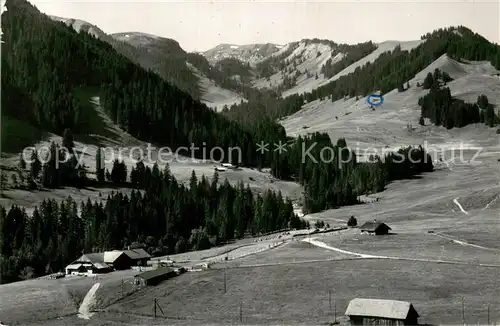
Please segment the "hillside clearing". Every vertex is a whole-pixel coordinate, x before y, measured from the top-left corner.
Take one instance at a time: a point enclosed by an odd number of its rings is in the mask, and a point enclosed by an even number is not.
[[[200,73],[193,65],[187,63],[188,67],[192,70],[199,79],[199,86],[202,94],[201,101],[209,107],[213,108],[217,111],[221,111],[225,105],[229,107],[234,104],[238,104],[242,101],[246,102],[247,100],[240,95],[233,91],[219,87],[214,81],[209,79],[205,76]]]
[[[79,99],[90,99],[90,105],[86,106],[87,122],[91,125],[99,125],[103,132],[84,136],[75,135],[75,148],[79,159],[86,167],[90,178],[95,179],[95,158],[98,146],[103,147],[105,168],[111,171],[114,159],[123,160],[130,172],[140,158],[144,158],[144,164],[152,168],[156,162],[162,171],[168,162],[171,171],[178,181],[187,184],[194,170],[199,179],[204,174],[210,181],[214,173],[214,166],[219,166],[218,162],[210,161],[208,157],[205,161],[175,154],[174,150],[164,151],[159,158],[160,147],[139,140],[124,131],[115,124],[111,120],[103,111],[99,104],[99,97],[91,96],[88,89],[83,89],[78,92]],[[124,187],[110,187],[79,189],[68,187],[67,188],[35,191],[28,191],[17,189],[8,189],[3,191],[3,196],[0,200],[0,205],[7,207],[14,205],[22,205],[30,212],[46,198],[65,199],[70,195],[78,202],[88,199],[95,200],[103,200],[112,192],[118,192],[130,193],[132,189]],[[223,184],[226,179],[233,185],[240,181],[249,185],[252,191],[262,193],[269,189],[280,192],[296,201],[302,195],[302,188],[299,184],[287,181],[275,180],[270,174],[268,170],[259,171],[251,168],[241,168],[237,170],[229,170],[219,173],[219,183]],[[18,166],[20,154],[5,154],[2,163],[5,168],[13,168]],[[25,142],[26,146],[31,145],[39,149],[45,146],[49,146],[51,141],[61,144],[62,138],[56,135],[52,135],[45,140],[37,142],[33,145]],[[204,148],[200,146],[199,152]],[[239,155],[235,150],[234,155]]]
[[[450,89],[453,96],[470,101],[476,101],[478,96],[484,93],[488,96],[489,102],[496,105],[500,105],[500,78],[492,76],[498,72],[489,63],[479,62],[467,64],[458,63],[444,55],[426,68],[410,81],[410,88],[403,92],[392,91],[384,95],[384,104],[374,111],[370,110],[361,94],[360,98],[341,99],[333,102],[329,99],[318,100],[305,104],[301,110],[281,121],[288,134],[295,136],[318,132],[327,132],[333,141],[342,137],[346,139],[348,145],[362,155],[365,149],[370,149],[379,153],[384,149],[396,149],[402,146],[426,144],[435,152],[453,147],[459,149],[461,142],[464,147],[490,147],[499,145],[494,128],[488,128],[483,125],[469,125],[465,127],[448,130],[443,127],[438,127],[431,125],[419,126],[418,121],[420,115],[419,98],[428,92],[420,87],[416,87],[417,82],[422,82],[426,74],[436,68],[452,73],[450,66],[454,69],[458,66],[461,72],[468,72],[462,77],[454,80],[447,85]],[[412,131],[406,127],[410,122],[412,126]]]

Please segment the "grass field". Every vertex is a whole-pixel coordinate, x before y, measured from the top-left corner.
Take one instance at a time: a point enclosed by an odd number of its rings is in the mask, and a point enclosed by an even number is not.
[[[0,315],[0,321],[6,323],[7,325],[56,320],[60,317],[70,318],[72,316],[77,314],[79,307],[83,299],[95,282],[99,282],[101,285],[96,297],[96,307],[107,305],[120,297],[122,280],[128,281],[138,272],[131,270],[110,273],[99,275],[99,279],[95,280],[91,277],[84,277],[74,276],[57,279],[50,279],[46,277],[27,281],[10,283],[1,286]],[[124,282],[124,294],[131,292],[131,288],[130,283]],[[3,298],[8,298],[8,300],[3,300]]]
[[[315,260],[327,260],[350,259],[352,256],[316,247],[308,243],[298,240],[294,240],[269,251],[266,251],[226,262],[228,267],[233,267],[263,264],[273,264],[298,263],[302,261]],[[224,267],[225,263],[219,263],[213,267]]]
[[[321,324],[331,321],[328,290],[332,290],[332,298],[336,303],[338,313],[343,314],[349,301],[354,297],[387,298],[412,301],[422,318],[421,322],[446,324],[461,323],[461,299],[463,295],[467,322],[473,324],[486,322],[487,314],[486,305],[490,304],[490,317],[492,321],[500,318],[498,314],[500,307],[497,297],[497,290],[499,286],[498,269],[480,267],[447,265],[432,263],[419,263],[366,259],[307,264],[299,264],[251,268],[236,268],[227,270],[227,292],[224,294],[224,270],[212,270],[185,274],[156,286],[139,291],[107,309],[112,312],[152,315],[152,300],[155,296],[166,315],[173,318],[200,320],[205,322],[236,323],[239,319],[239,306],[242,301],[243,322],[253,324],[283,323],[290,324],[304,323]]]
[[[358,253],[374,255],[386,256],[413,259],[420,259],[441,260],[472,263],[493,264],[500,264],[500,250],[487,250],[458,244],[449,239],[441,237],[437,234],[417,233],[403,233],[381,236],[376,236],[364,235],[358,232],[348,235],[331,235],[317,238],[319,240],[333,247]]]
[[[500,240],[498,236],[500,201],[500,187],[498,182],[499,154],[498,136],[493,128],[478,124],[448,130],[431,125],[421,126],[417,124],[420,112],[416,101],[427,91],[414,87],[414,79],[409,90],[400,93],[395,90],[385,95],[384,106],[374,111],[364,109],[364,98],[335,101],[327,100],[310,102],[300,111],[282,121],[287,133],[293,135],[317,131],[329,133],[333,142],[343,136],[351,147],[398,148],[403,145],[428,143],[433,150],[446,149],[442,154],[447,164],[435,164],[439,169],[415,179],[392,182],[384,191],[375,195],[380,200],[370,204],[347,206],[306,216],[310,221],[322,220],[332,225],[346,221],[353,214],[360,224],[375,219],[386,222],[395,234],[382,237],[361,236],[358,230],[347,230],[329,234],[311,236],[331,246],[352,252],[406,258],[410,260],[372,259],[357,259],[352,255],[315,247],[307,243],[293,242],[273,248],[268,248],[276,239],[270,237],[262,241],[246,240],[220,248],[168,257],[178,261],[223,260],[227,252],[227,293],[223,292],[225,263],[219,263],[207,271],[188,273],[164,282],[157,286],[135,291],[130,281],[135,272],[113,273],[102,277],[95,299],[95,308],[108,310],[98,312],[88,321],[76,317],[79,305],[94,281],[90,279],[72,278],[57,280],[36,280],[0,286],[0,321],[9,324],[57,326],[68,325],[153,325],[158,324],[199,325],[239,323],[241,301],[243,324],[324,324],[333,320],[328,299],[328,290],[332,291],[338,315],[342,315],[349,301],[356,297],[390,299],[411,301],[421,316],[421,323],[446,324],[462,324],[462,297],[464,302],[466,324],[487,323],[487,305],[490,305],[490,322],[500,323],[500,302],[498,296],[500,269],[492,267],[481,267],[476,264],[499,264]],[[140,146],[144,149],[146,144],[132,137],[112,123],[103,113],[96,98],[92,98],[93,115],[86,117],[89,128],[95,128],[97,134],[76,143],[79,150],[87,146],[86,164],[93,171],[96,142],[115,147]],[[6,190],[0,204],[18,204],[31,209],[45,198],[65,198],[69,193],[78,201],[89,197],[96,200],[113,190],[128,191],[127,189],[89,190],[62,189],[49,192],[26,192]],[[292,182],[275,181],[271,184],[269,173],[244,168],[220,173],[222,183],[225,177],[232,183],[243,181],[259,192],[269,189],[279,190],[295,199],[302,197],[302,187]],[[500,106],[500,82],[482,74],[472,79],[459,78],[449,84],[453,94],[459,96],[471,95],[465,88],[474,89],[474,97],[480,96],[479,89],[487,88],[490,102]],[[213,172],[213,162],[173,162],[169,168],[180,182],[188,182],[192,170],[211,178]],[[450,159],[451,149],[463,145],[483,147],[479,165]],[[151,318],[154,296],[166,315],[155,320]],[[420,261],[410,259],[444,260],[467,263],[462,265]],[[17,165],[18,153],[2,161],[2,165]],[[446,67],[450,60],[443,56],[433,67]],[[92,95],[88,89],[76,94],[84,101]],[[474,150],[466,150],[464,160],[472,160]],[[13,124],[10,133],[22,131],[24,127]],[[409,131],[405,126],[410,120],[415,128]],[[129,170],[135,162],[125,158]],[[338,317],[344,325],[347,319]],[[418,75],[425,77],[427,70]]]
[[[0,320],[8,325],[12,323],[21,323],[24,321],[47,320],[55,319],[60,316],[71,315],[77,312],[78,306],[67,288],[55,282],[35,280],[30,281],[11,283],[12,284],[2,285],[1,294],[2,300],[0,300]]]

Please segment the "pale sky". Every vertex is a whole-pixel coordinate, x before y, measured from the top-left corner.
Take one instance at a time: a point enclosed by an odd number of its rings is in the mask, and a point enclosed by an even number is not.
[[[500,43],[500,8],[498,0],[476,1],[465,0],[445,1],[375,1],[369,0],[331,1],[236,1],[207,0],[145,1],[126,1],[122,0],[106,1],[30,0],[38,9],[47,14],[70,18],[82,19],[96,25],[106,33],[127,32],[139,31],[177,40],[186,51],[205,51],[221,43],[237,44],[262,43],[284,44],[306,38],[330,39],[338,43],[356,43],[371,40],[378,42],[389,40],[398,40],[402,41],[420,39],[421,35],[438,28],[455,25],[464,25],[493,42]]]

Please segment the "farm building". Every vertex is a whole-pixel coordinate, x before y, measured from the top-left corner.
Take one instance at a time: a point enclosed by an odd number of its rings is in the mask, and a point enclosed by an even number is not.
[[[135,249],[131,250],[116,250],[97,253],[89,253],[83,255],[66,267],[66,274],[97,273],[104,273],[116,270],[128,269],[132,266],[145,266],[148,260],[151,256],[143,249]]]
[[[127,255],[126,255],[124,251],[114,250],[112,251],[108,251],[104,252],[104,262],[109,265],[113,267],[116,270],[120,270],[127,269],[134,265],[134,261]]]
[[[411,303],[402,301],[375,299],[366,299],[356,298],[351,300],[344,315],[349,316],[351,325],[395,325],[399,326],[408,325],[418,325],[418,319],[419,315]]]
[[[379,235],[388,234],[391,229],[389,226],[384,223],[380,222],[372,221],[374,222],[367,222],[363,224],[360,228],[361,232],[364,233],[374,234]]]
[[[81,256],[65,268],[67,274],[71,274],[88,273],[92,274],[101,273],[106,273],[112,271],[112,267],[104,262],[104,253],[89,253]]]
[[[123,253],[129,257],[132,261],[132,265],[139,266],[146,266],[147,262],[151,257],[144,249],[138,248],[140,249],[135,249],[123,250]]]
[[[85,273],[87,272],[87,268],[82,265],[84,264],[78,263],[74,263],[76,264],[71,264],[67,266],[66,266],[65,270],[67,275],[83,273]]]
[[[135,275],[136,284],[145,285],[156,285],[162,281],[177,275],[173,268],[167,267],[159,267],[159,268],[148,271]]]

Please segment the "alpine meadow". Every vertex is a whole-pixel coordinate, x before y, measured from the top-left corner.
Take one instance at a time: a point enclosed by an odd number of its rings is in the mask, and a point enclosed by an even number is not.
[[[43,13],[27,0],[7,0],[2,14],[1,77],[0,250],[0,325],[279,325],[434,325],[471,324],[496,325],[500,323],[499,279],[500,147],[500,46],[464,26],[448,26],[423,34],[419,40],[346,44],[326,39],[301,39],[287,43],[221,44],[202,52],[188,52],[175,39],[139,31],[105,32],[91,21]]]

